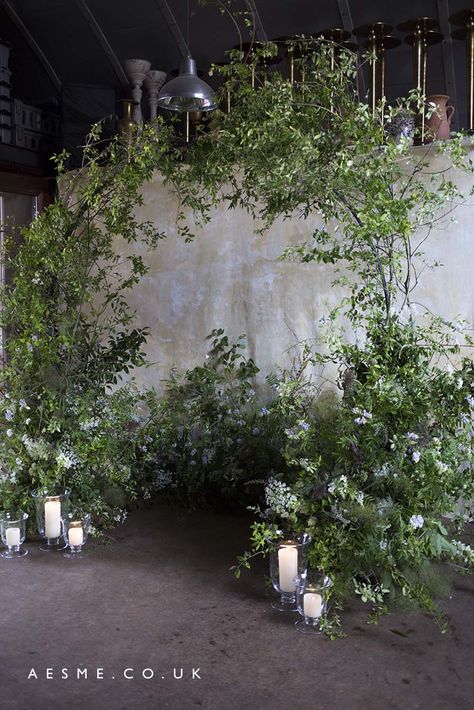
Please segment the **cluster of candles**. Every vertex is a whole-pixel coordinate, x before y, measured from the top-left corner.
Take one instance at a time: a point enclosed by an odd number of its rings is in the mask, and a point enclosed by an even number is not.
[[[330,588],[333,582],[320,571],[308,569],[306,557],[307,549],[311,540],[306,534],[295,540],[270,541],[270,569],[273,586],[281,597],[272,603],[272,607],[280,611],[298,612],[303,618],[295,623],[296,628],[303,633],[320,633],[320,619],[326,614]]]
[[[49,495],[47,491],[36,491],[32,493],[35,500],[38,530],[44,541],[40,548],[45,551],[66,550],[64,556],[73,559],[84,556],[83,548],[86,542],[90,525],[90,516],[69,511],[69,493],[65,492],[58,495]],[[0,532],[2,541],[6,548],[0,555],[8,559],[25,556],[29,551],[22,546],[25,539],[27,514],[21,511],[4,513],[0,518]]]

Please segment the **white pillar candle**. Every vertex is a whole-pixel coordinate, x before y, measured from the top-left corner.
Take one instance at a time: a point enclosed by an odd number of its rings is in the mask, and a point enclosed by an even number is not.
[[[290,593],[295,591],[296,587],[294,580],[298,573],[298,552],[296,546],[283,546],[278,551],[279,573],[279,583],[281,591],[285,593]]]
[[[20,528],[16,527],[7,527],[6,530],[6,545],[10,547],[16,546],[20,546]]]
[[[45,538],[58,538],[61,534],[61,504],[59,500],[51,500],[45,502]]]
[[[303,600],[303,607],[304,615],[311,618],[320,618],[322,611],[322,598],[320,594],[314,593],[305,593]]]
[[[74,546],[79,546],[83,545],[84,540],[83,527],[70,527],[68,531],[68,539],[69,545]]]

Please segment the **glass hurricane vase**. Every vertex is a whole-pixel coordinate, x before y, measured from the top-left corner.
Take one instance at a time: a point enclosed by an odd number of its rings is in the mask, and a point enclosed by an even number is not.
[[[1,540],[7,548],[0,553],[0,556],[6,559],[12,559],[28,555],[28,550],[22,547],[26,534],[26,521],[29,516],[22,511],[4,512],[0,518],[0,532]]]
[[[297,603],[297,610],[303,618],[295,622],[296,629],[303,633],[321,633],[320,628],[320,621],[327,613],[330,592],[333,582],[328,576],[321,572],[314,570],[307,570],[305,575],[300,575],[295,579]]]
[[[64,516],[62,521],[64,540],[68,550],[62,555],[69,559],[78,559],[86,556],[88,554],[83,550],[87,541],[90,529],[91,522],[91,518],[90,514],[86,514],[75,511],[71,511]]]
[[[307,550],[312,538],[304,533],[290,539],[268,539],[269,549],[270,573],[273,587],[279,595],[279,599],[272,602],[272,607],[279,611],[297,611],[296,604],[296,577],[305,575],[307,566]]]
[[[35,501],[36,516],[38,531],[45,541],[39,548],[44,551],[52,551],[63,550],[65,546],[63,534],[63,519],[69,510],[70,502],[68,490],[60,492],[44,489],[38,489],[31,493]]]

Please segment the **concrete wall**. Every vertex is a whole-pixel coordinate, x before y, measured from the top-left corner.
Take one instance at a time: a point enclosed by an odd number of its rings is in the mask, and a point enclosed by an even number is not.
[[[252,220],[243,210],[228,211],[224,203],[215,209],[211,223],[198,233],[194,243],[186,244],[176,234],[175,221],[177,201],[171,190],[163,186],[161,176],[157,175],[144,189],[144,204],[137,217],[152,221],[170,236],[146,260],[151,266],[150,272],[132,294],[130,301],[137,311],[138,322],[152,328],[147,352],[154,365],[148,369],[134,371],[138,383],[159,387],[173,365],[183,370],[203,361],[207,348],[205,337],[214,328],[223,327],[231,338],[245,332],[248,340],[249,352],[261,369],[263,377],[279,363],[287,365],[295,354],[294,346],[298,341],[318,339],[317,321],[339,300],[341,294],[330,287],[333,276],[332,267],[282,262],[276,260],[286,245],[304,242],[316,220],[279,222],[264,236],[254,235]],[[428,271],[421,275],[416,299],[434,311],[448,317],[462,316],[474,323],[474,206],[472,202],[457,209],[457,223],[446,223],[444,229],[434,230],[426,246],[428,257],[442,262],[444,266],[433,273]],[[462,188],[470,189],[472,181],[457,175]]]

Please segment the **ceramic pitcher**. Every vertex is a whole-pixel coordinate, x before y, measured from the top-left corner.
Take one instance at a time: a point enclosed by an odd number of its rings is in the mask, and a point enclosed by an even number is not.
[[[453,106],[446,106],[450,96],[444,95],[432,95],[427,97],[427,102],[435,104],[436,108],[429,119],[427,119],[426,124],[427,134],[425,138],[425,142],[431,142],[434,140],[449,140],[451,131],[451,121],[455,110]]]

